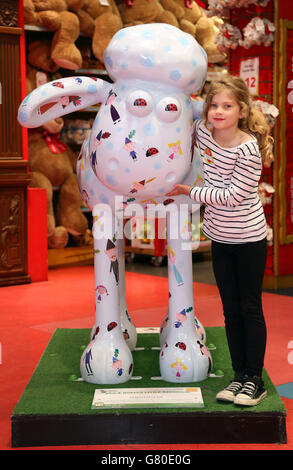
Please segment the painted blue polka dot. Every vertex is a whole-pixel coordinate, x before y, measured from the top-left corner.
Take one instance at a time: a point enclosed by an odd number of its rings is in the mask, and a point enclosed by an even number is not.
[[[119,183],[118,182],[113,175],[106,175],[106,179],[107,183],[111,185],[111,186],[115,186]]]
[[[156,127],[151,123],[147,123],[144,127],[144,133],[149,136],[154,136],[156,132]]]
[[[144,31],[142,34],[142,37],[145,39],[149,39],[154,37],[154,32],[150,30],[146,30],[148,31]]]
[[[41,93],[42,96],[46,96],[47,94],[48,93],[44,90],[42,90]]]
[[[182,38],[182,36],[178,38],[179,43],[184,46],[188,45],[189,44],[189,40],[188,38],[183,36]]]
[[[101,193],[99,197],[101,202],[105,204],[109,204],[109,202],[110,202],[108,197],[106,197],[103,193],[102,195]]]
[[[154,58],[151,56],[142,56],[140,60],[141,65],[143,65],[145,67],[154,67],[155,63]]]
[[[97,86],[93,84],[89,84],[91,85],[88,85],[88,90],[87,88],[88,93],[93,94],[97,92]]]
[[[115,39],[120,39],[124,37],[125,37],[126,32],[122,29],[118,31],[115,35]]]
[[[179,71],[176,69],[177,70],[173,70],[169,73],[171,74],[169,75],[171,80],[176,81],[177,81],[182,77]]]
[[[126,70],[128,68],[128,64],[126,62],[122,62],[121,65],[120,65],[123,70]]]
[[[181,132],[181,128],[179,127],[177,127],[176,130],[177,133],[180,133]]]
[[[162,168],[162,163],[160,162],[156,162],[154,165],[154,169],[159,170]]]
[[[95,191],[92,189],[91,188],[89,192],[90,196],[94,196],[95,195]]]
[[[165,46],[164,50],[166,51],[164,52],[169,52],[173,49],[172,48],[171,46]]]
[[[28,118],[26,113],[22,111],[20,111],[18,115],[20,121],[22,122],[26,122]]]
[[[129,173],[130,172],[130,168],[126,167],[125,170],[126,173]]]
[[[106,149],[112,150],[113,148],[114,147],[112,142],[107,142],[106,147],[108,148]]]
[[[192,62],[192,66],[195,66],[193,67],[197,66],[197,61],[194,59],[193,58],[191,64]]]
[[[92,175],[91,170],[89,170],[85,173],[85,177],[86,181],[89,181],[90,180]]]
[[[106,62],[112,69],[113,65],[113,62],[111,57],[109,56],[107,56],[106,58]]]

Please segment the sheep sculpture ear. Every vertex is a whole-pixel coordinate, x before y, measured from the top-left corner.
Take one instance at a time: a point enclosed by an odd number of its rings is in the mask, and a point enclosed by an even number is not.
[[[51,120],[98,103],[101,103],[105,101],[110,89],[110,84],[104,80],[88,77],[70,77],[62,79],[55,80],[45,84],[33,90],[22,102],[18,111],[18,122],[25,127],[32,128],[41,126]]]

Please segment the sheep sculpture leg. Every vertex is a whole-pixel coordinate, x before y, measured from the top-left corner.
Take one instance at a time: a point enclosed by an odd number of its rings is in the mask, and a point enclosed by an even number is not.
[[[117,238],[115,231],[115,220],[112,216],[112,211],[107,211],[98,210],[93,212],[94,222],[94,260],[95,282],[95,306],[96,314],[95,325],[92,332],[92,338],[82,355],[80,365],[82,378],[88,382],[99,384],[117,384],[125,382],[131,378],[133,370],[133,361],[132,354],[125,340],[121,326],[119,292],[119,262]]]
[[[180,235],[182,228],[178,219],[178,236],[172,239],[172,228],[174,231],[174,221],[172,224],[172,215],[167,214],[167,242],[168,264],[169,303],[168,316],[168,323],[167,334],[160,353],[160,367],[162,378],[169,382],[191,382],[204,380],[211,369],[212,361],[210,354],[197,332],[194,313],[193,288],[192,265],[192,253],[188,239],[183,240]]]

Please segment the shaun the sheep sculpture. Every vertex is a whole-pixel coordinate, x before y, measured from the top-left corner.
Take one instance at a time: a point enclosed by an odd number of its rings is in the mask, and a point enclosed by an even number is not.
[[[127,314],[125,294],[123,243],[123,217],[141,214],[150,217],[166,217],[169,278],[169,303],[159,358],[162,379],[168,382],[188,382],[204,380],[208,376],[212,363],[210,354],[205,345],[205,330],[194,313],[192,262],[188,216],[199,211],[199,206],[183,195],[171,200],[165,196],[176,183],[201,184],[201,167],[197,148],[193,149],[194,104],[189,95],[202,86],[206,78],[207,60],[205,52],[192,36],[175,27],[165,24],[146,24],[124,28],[114,35],[104,55],[104,62],[112,83],[96,78],[79,76],[52,81],[37,88],[22,101],[17,119],[24,127],[37,127],[52,119],[95,104],[102,103],[90,134],[83,143],[77,163],[77,173],[82,197],[93,212],[95,295],[96,316],[90,340],[81,357],[81,375],[85,381],[98,384],[120,384],[132,378],[133,366],[132,352],[136,345],[136,330]],[[123,333],[127,329],[127,339]]]

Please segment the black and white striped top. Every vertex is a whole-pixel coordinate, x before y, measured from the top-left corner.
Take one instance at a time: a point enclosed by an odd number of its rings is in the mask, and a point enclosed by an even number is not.
[[[262,161],[257,142],[255,138],[234,148],[223,148],[216,143],[212,136],[211,132],[207,129],[202,120],[198,120],[195,126],[195,136],[202,160],[204,171],[204,186],[191,188],[190,197],[196,201],[205,204],[205,209],[203,225],[203,233],[212,240],[224,243],[242,243],[258,241],[266,237],[266,221],[262,205],[257,191],[262,169]]]

